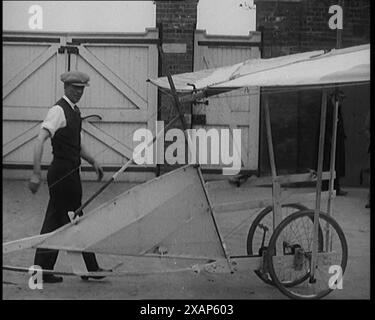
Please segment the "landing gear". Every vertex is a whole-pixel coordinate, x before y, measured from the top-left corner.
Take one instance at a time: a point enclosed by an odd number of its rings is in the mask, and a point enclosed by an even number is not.
[[[317,265],[313,277],[311,273],[311,266],[313,242],[314,210],[307,210],[292,214],[282,221],[272,234],[266,256],[268,271],[273,283],[279,290],[290,298],[299,299],[318,299],[325,296],[335,289],[342,279],[347,263],[348,252],[347,243],[343,231],[333,218],[321,212],[318,219],[319,224]],[[275,250],[281,242],[283,250],[283,256],[275,255]],[[333,267],[337,277],[336,282],[332,282],[333,271]]]
[[[265,257],[269,244],[269,240],[274,229],[273,222],[273,206],[268,206],[260,212],[253,222],[249,230],[247,240],[247,255],[257,255],[263,257],[263,264],[261,268],[254,271],[259,278],[266,283],[270,285],[274,285],[274,284],[269,274]],[[286,204],[282,205],[282,218],[284,219],[288,216],[295,212],[303,210],[307,210],[309,209],[301,204]]]

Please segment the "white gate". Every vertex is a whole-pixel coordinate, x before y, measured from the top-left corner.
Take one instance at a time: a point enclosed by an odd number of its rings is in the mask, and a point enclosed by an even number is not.
[[[249,171],[254,171],[258,170],[259,127],[259,88],[245,88],[235,91],[215,96],[208,99],[208,105],[200,105],[194,106],[193,119],[204,119],[199,123],[195,122],[194,127],[214,128],[237,128],[241,129],[241,148],[242,168]],[[194,71],[213,68],[230,65],[253,58],[260,58],[261,33],[257,32],[253,32],[246,36],[225,36],[207,35],[205,31],[200,30],[196,30],[195,35],[194,60]],[[214,168],[214,166],[209,166],[209,168]]]
[[[31,168],[33,141],[48,110],[63,95],[63,86],[59,78],[60,74],[68,70],[80,70],[90,75],[90,86],[85,89],[85,93],[78,105],[83,116],[97,114],[102,117],[102,121],[83,121],[83,138],[90,152],[109,170],[115,170],[132,157],[133,143],[133,132],[139,128],[147,128],[154,132],[157,115],[157,89],[145,81],[149,78],[155,78],[158,74],[157,50],[158,34],[157,29],[151,29],[141,34],[74,34],[70,35],[30,33],[3,33],[3,165],[7,168]],[[51,160],[50,145],[46,143],[42,164],[47,165]]]

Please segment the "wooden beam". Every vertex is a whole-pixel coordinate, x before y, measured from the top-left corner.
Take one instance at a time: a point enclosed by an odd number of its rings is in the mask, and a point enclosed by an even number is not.
[[[143,110],[147,110],[147,101],[132,88],[115,74],[101,61],[83,46],[79,46],[79,52],[80,56],[84,59],[105,78],[115,87],[129,99],[129,100],[135,104],[135,106]]]
[[[3,145],[3,159],[12,152],[37,136],[39,132],[40,128],[40,124],[38,122],[35,126],[30,129],[25,133],[23,133],[16,138],[8,142],[7,144]]]
[[[304,173],[302,174],[281,175],[277,176],[276,181],[282,184],[286,184],[306,182],[314,182],[317,180],[316,175],[309,173]],[[272,176],[259,177],[255,175],[248,177],[247,181],[241,184],[241,189],[251,189],[252,187],[259,186],[272,185]],[[217,190],[220,189],[233,188],[233,187],[228,180],[221,180],[217,181],[210,181],[205,183],[209,191]],[[326,180],[330,179],[330,172],[323,172],[322,180]],[[335,172],[332,177],[335,178]]]
[[[319,223],[319,218],[321,202],[321,195],[322,177],[324,154],[325,135],[326,123],[327,95],[327,90],[323,89],[322,95],[321,108],[320,131],[319,141],[318,156],[317,176],[316,193],[315,207],[314,216],[314,223],[313,244],[312,251],[311,268],[311,272],[310,279],[314,280],[317,262],[318,239]]]
[[[215,213],[228,212],[232,212],[246,210],[251,209],[264,208],[270,205],[273,205],[273,199],[268,197],[263,199],[256,199],[240,201],[220,203],[214,204],[213,208]],[[314,201],[316,194],[314,193],[285,193],[280,196],[280,203],[303,203],[310,202]],[[321,200],[326,200],[329,196],[328,192],[322,192]]]
[[[46,234],[29,237],[16,240],[4,243],[3,244],[3,254],[10,253],[16,251],[27,249],[34,247],[41,243],[50,236],[55,233],[53,232],[49,233],[46,233]]]
[[[281,193],[281,186],[277,179],[277,174],[275,157],[274,153],[272,136],[270,115],[269,104],[269,96],[265,94],[264,99],[264,105],[265,117],[267,136],[267,141],[269,153],[269,157],[272,175],[272,194],[273,216],[273,231],[281,223],[282,219],[281,203],[280,199]],[[282,252],[282,247],[280,241],[276,245],[276,256]]]
[[[327,214],[332,217],[334,203],[331,195],[333,194],[334,186],[334,179],[337,177],[334,177],[336,157],[336,151],[337,133],[338,115],[339,101],[336,100],[334,106],[332,124],[331,148],[330,163],[330,173],[332,176],[329,182],[329,191],[330,195],[328,199],[327,206]],[[330,225],[327,221],[324,228],[325,230],[325,246],[326,250],[332,250],[331,246],[332,244],[330,233]]]
[[[253,270],[259,270],[262,264],[263,258],[255,256],[230,256],[231,264],[233,267],[233,271],[246,272]],[[273,259],[274,268],[277,270],[294,270],[294,255],[282,255],[280,256],[274,256]],[[203,269],[210,273],[226,273],[230,272],[225,259],[219,259],[214,262],[203,265],[198,266],[199,271]],[[318,264],[320,267],[327,266],[327,271],[329,266],[337,260],[338,256],[337,252],[322,252],[318,254]]]
[[[243,42],[229,41],[198,41],[198,46],[217,47],[259,47],[261,43],[259,42],[249,42],[241,41]]]
[[[337,101],[335,101],[333,113],[332,126],[331,146],[330,159],[330,172],[332,176],[329,182],[329,192],[333,193],[334,186],[334,182],[335,176],[334,178],[333,174],[335,171],[336,150],[337,134],[338,111],[339,106]],[[329,199],[327,205],[327,211],[328,215],[331,215],[333,211],[333,204],[331,200],[332,199]]]
[[[264,95],[264,107],[265,117],[267,136],[267,143],[268,147],[270,164],[271,168],[272,176],[273,179],[276,179],[277,174],[276,169],[276,165],[274,152],[273,145],[271,127],[270,115],[269,106],[269,99],[268,95]]]
[[[145,122],[147,122],[147,128],[156,135],[157,134],[156,129],[156,122],[158,119],[158,91],[157,87],[153,85],[149,82],[147,82],[147,100],[148,98],[147,114]],[[157,46],[151,44],[148,48],[148,70],[147,76],[149,79],[154,78],[158,76],[158,51]],[[143,112],[142,110],[137,112]],[[157,149],[156,153],[159,151]]]
[[[82,124],[82,129],[89,134],[99,141],[103,143],[113,150],[120,154],[120,155],[130,159],[133,157],[133,150],[124,144],[110,136],[108,134],[101,130],[97,128],[85,120]]]
[[[34,72],[50,59],[53,55],[57,53],[58,44],[54,44],[42,54],[20,72],[7,82],[3,87],[3,100],[24,81]]]
[[[207,119],[207,123],[211,125],[228,125],[228,122],[236,124],[236,126],[249,126],[250,120],[250,113],[248,112],[231,112],[227,111],[229,112],[225,112],[225,117],[223,114],[217,113],[207,113],[206,115]]]

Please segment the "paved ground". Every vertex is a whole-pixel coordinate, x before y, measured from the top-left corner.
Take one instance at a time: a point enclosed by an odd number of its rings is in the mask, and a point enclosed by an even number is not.
[[[197,274],[190,272],[163,274],[135,275],[109,278],[95,282],[84,282],[80,278],[69,276],[64,277],[64,282],[59,284],[45,284],[43,290],[30,290],[28,286],[29,274],[3,271],[3,298],[8,299],[128,299],[286,299],[277,289],[261,282],[252,271],[218,275],[208,274]],[[344,280],[344,289],[333,292],[325,299],[370,299],[370,210],[365,208],[367,189],[348,189],[348,196],[336,198],[334,216],[344,231],[349,245],[349,257],[347,270]],[[45,183],[36,195],[32,195],[26,187],[27,181],[19,181],[3,180],[3,242],[38,234],[40,229],[48,199]],[[233,228],[235,222],[245,221],[242,227],[237,230],[235,235],[226,238],[229,250],[233,254],[244,254],[247,234],[249,226],[259,209],[217,214],[218,225],[226,233]],[[29,267],[32,263],[34,251],[27,250],[3,256],[3,264]],[[156,270],[161,266],[157,263],[151,263],[142,259],[128,258],[123,260],[125,270],[135,271],[140,270],[144,272]],[[117,182],[96,199],[90,206],[87,211],[129,188],[132,184]],[[99,188],[99,184],[92,182],[84,182],[84,200]],[[120,260],[116,257],[109,257],[99,256],[98,258],[103,266],[111,266]],[[69,271],[66,257],[60,253],[56,268]],[[311,208],[314,203],[303,203]]]

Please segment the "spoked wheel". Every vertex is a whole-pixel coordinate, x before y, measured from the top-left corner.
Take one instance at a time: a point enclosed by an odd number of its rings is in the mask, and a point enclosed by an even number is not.
[[[291,298],[300,299],[318,299],[323,297],[330,293],[334,288],[338,286],[347,264],[348,249],[346,240],[343,231],[335,220],[331,217],[321,212],[319,215],[319,227],[318,244],[318,250],[317,263],[314,278],[311,277],[311,265],[313,242],[314,210],[307,210],[305,211],[297,212],[289,216],[281,222],[272,235],[270,241],[266,259],[269,272],[273,283],[279,288],[281,292]],[[282,248],[283,252],[275,256],[276,248]],[[332,283],[332,279],[337,280]]]
[[[262,256],[266,251],[268,247],[269,242],[272,233],[274,229],[273,224],[273,206],[268,206],[260,212],[253,222],[249,230],[247,238],[247,255],[255,255]],[[291,203],[282,205],[282,219],[284,219],[291,214],[299,211],[308,210],[308,208],[300,204]],[[261,270],[255,270],[255,272],[259,278],[267,284],[274,285],[272,280],[268,272],[264,272]]]
[[[263,251],[268,247],[268,244],[274,229],[273,222],[273,206],[268,206],[260,212],[251,225],[248,233],[247,240],[247,255],[257,255],[262,256]],[[282,221],[288,216],[295,212],[308,210],[308,208],[300,204],[294,203],[290,204],[286,204],[282,205]]]

